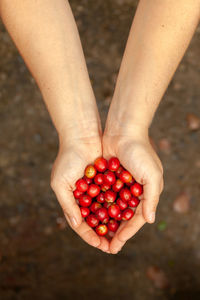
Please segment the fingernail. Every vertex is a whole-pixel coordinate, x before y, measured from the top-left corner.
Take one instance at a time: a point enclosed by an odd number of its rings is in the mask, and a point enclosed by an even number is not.
[[[72,226],[77,227],[78,225],[77,221],[75,217],[70,217],[70,219]]]
[[[149,215],[149,221],[153,223],[155,220],[155,212],[151,212]]]

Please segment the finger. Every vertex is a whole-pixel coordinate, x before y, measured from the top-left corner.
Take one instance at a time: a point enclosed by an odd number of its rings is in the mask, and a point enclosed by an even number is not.
[[[135,235],[140,228],[144,225],[146,221],[145,220],[142,213],[142,201],[137,208],[135,214],[132,219],[126,222],[122,223],[112,240],[110,244],[110,252],[112,253],[116,253],[121,250],[121,249],[124,245],[128,239],[129,239],[134,235]]]
[[[57,182],[52,182],[51,185],[63,210],[65,216],[69,218],[68,219],[70,222],[73,228],[79,227],[82,222],[82,218],[79,206],[77,204],[73,195],[72,191],[67,190],[66,184],[61,183]]]

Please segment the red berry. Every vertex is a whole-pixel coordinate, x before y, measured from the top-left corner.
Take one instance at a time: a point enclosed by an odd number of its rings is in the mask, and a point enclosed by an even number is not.
[[[121,199],[124,201],[130,201],[132,197],[130,190],[128,188],[124,188],[122,189],[121,189],[119,194]]]
[[[123,210],[127,208],[128,206],[127,202],[126,202],[119,198],[119,200],[118,198],[116,202],[120,209],[121,210]]]
[[[103,192],[99,192],[101,193],[97,196],[97,201],[100,203],[104,203],[105,201],[105,197]]]
[[[133,217],[134,213],[132,209],[129,208],[125,209],[122,213],[122,220],[128,221],[129,220]]]
[[[121,165],[115,173],[115,175],[119,178],[121,173],[124,169]]]
[[[78,181],[77,179],[76,186],[77,190],[79,190],[81,192],[86,192],[88,188],[88,186],[87,182],[83,179],[79,179]]]
[[[94,163],[95,168],[100,172],[105,172],[103,171],[107,170],[108,164],[106,159],[102,157],[98,158],[97,158]]]
[[[98,185],[92,184],[90,185],[89,185],[87,193],[89,193],[87,194],[93,198],[97,196],[100,192],[100,187]]]
[[[103,206],[107,209],[109,208],[109,206],[113,203],[106,202],[102,204],[104,205]]]
[[[73,191],[73,192],[75,199],[79,199],[83,194],[83,192],[80,192],[80,191],[76,189],[76,190]]]
[[[118,192],[123,188],[124,184],[120,179],[117,179],[116,181],[112,186],[113,191]]]
[[[108,213],[111,218],[116,218],[120,212],[120,209],[118,205],[116,204],[111,204],[108,209]]]
[[[133,184],[130,188],[130,190],[133,196],[137,197],[141,195],[143,192],[143,188],[141,184],[140,186],[140,184],[136,182],[136,183]]]
[[[98,218],[93,214],[90,214],[86,219],[87,224],[91,227],[95,227],[98,226],[99,222]]]
[[[113,203],[116,199],[117,195],[114,191],[110,190],[107,190],[109,191],[106,191],[104,195],[105,195],[105,201],[108,202]]]
[[[90,214],[90,209],[87,207],[80,207],[82,217],[85,218]]]
[[[105,219],[108,218],[108,213],[106,208],[102,207],[103,208],[99,208],[96,212],[96,215],[98,219],[102,222],[104,222]]]
[[[88,165],[85,169],[85,173],[84,173],[86,177],[90,178],[94,178],[96,174],[96,170],[94,166],[92,165]]]
[[[90,209],[93,213],[97,213],[95,212],[103,206],[101,204],[97,202],[93,202],[90,207]]]
[[[132,180],[131,181],[126,183],[127,186],[131,186],[135,181],[135,180],[132,176]]]
[[[103,184],[104,180],[104,178],[103,174],[97,174],[94,178],[94,182],[98,185],[99,185]]]
[[[122,213],[121,211],[115,219],[118,221],[121,221],[122,219]]]
[[[113,157],[109,159],[108,164],[108,169],[111,171],[115,171],[113,172],[117,171],[120,166],[120,163],[118,159],[119,158]]]
[[[96,232],[99,236],[103,236],[107,234],[108,230],[108,227],[104,224],[99,224],[96,228],[95,230]]]
[[[109,184],[104,183],[101,185],[101,189],[104,193],[105,192],[111,188]]]
[[[128,200],[128,205],[131,207],[137,207],[139,205],[140,201],[137,197],[132,197],[132,198],[129,202]]]
[[[111,219],[111,221],[110,219],[107,225],[109,230],[113,232],[116,232],[119,226],[118,222],[115,220]]]
[[[92,202],[92,198],[88,195],[82,195],[79,200],[80,207],[81,206],[86,207],[90,206]]]
[[[105,218],[102,223],[105,224],[107,224],[109,220],[109,216]]]
[[[132,176],[127,170],[123,170],[120,174],[120,178],[122,182],[127,183],[131,181],[132,180]]]
[[[88,185],[92,183],[93,182],[92,178],[89,178],[85,176],[83,178],[86,182]]]
[[[114,173],[110,171],[106,171],[104,174],[104,181],[106,184],[113,185],[115,183],[116,179],[115,174]]]

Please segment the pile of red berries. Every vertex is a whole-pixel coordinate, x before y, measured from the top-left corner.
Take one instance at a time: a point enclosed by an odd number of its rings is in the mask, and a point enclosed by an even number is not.
[[[135,208],[137,207],[140,201],[137,197],[142,194],[143,190],[142,185],[136,182],[132,175],[121,165],[119,160],[115,157],[110,158],[107,162],[106,158],[100,157],[95,160],[94,165],[89,165],[85,168],[84,177],[76,181],[76,188],[73,193],[75,198],[77,200],[81,210],[82,217],[87,219],[86,221],[90,227],[94,228],[98,235],[102,236],[106,235],[108,231],[115,232],[118,228],[121,220],[129,220],[133,217]]]

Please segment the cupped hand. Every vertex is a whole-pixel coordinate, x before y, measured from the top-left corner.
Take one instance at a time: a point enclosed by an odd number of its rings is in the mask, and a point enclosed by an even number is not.
[[[109,248],[109,244],[106,238],[98,236],[93,229],[90,228],[87,223],[83,220],[81,215],[80,210],[73,195],[73,191],[75,188],[75,183],[79,178],[83,176],[83,173],[86,166],[87,165],[94,162],[97,157],[102,156],[102,149],[100,137],[89,137],[91,138],[76,139],[70,142],[64,143],[60,143],[59,152],[54,164],[52,171],[51,182],[51,186],[54,191],[61,206],[63,210],[65,216],[69,224],[74,231],[86,242],[90,245],[98,248],[103,251],[107,252]]]
[[[118,157],[122,165],[132,174],[136,181],[143,185],[143,193],[140,197],[141,201],[136,210],[133,218],[129,221],[123,221],[114,236],[110,244],[110,252],[114,254],[121,250],[126,241],[132,237],[146,222],[153,223],[155,219],[155,214],[160,195],[163,189],[163,169],[160,160],[150,144],[148,136],[141,136],[139,133],[134,136],[125,136],[121,135],[111,136],[104,134],[103,141],[103,154],[106,159],[112,156]]]

